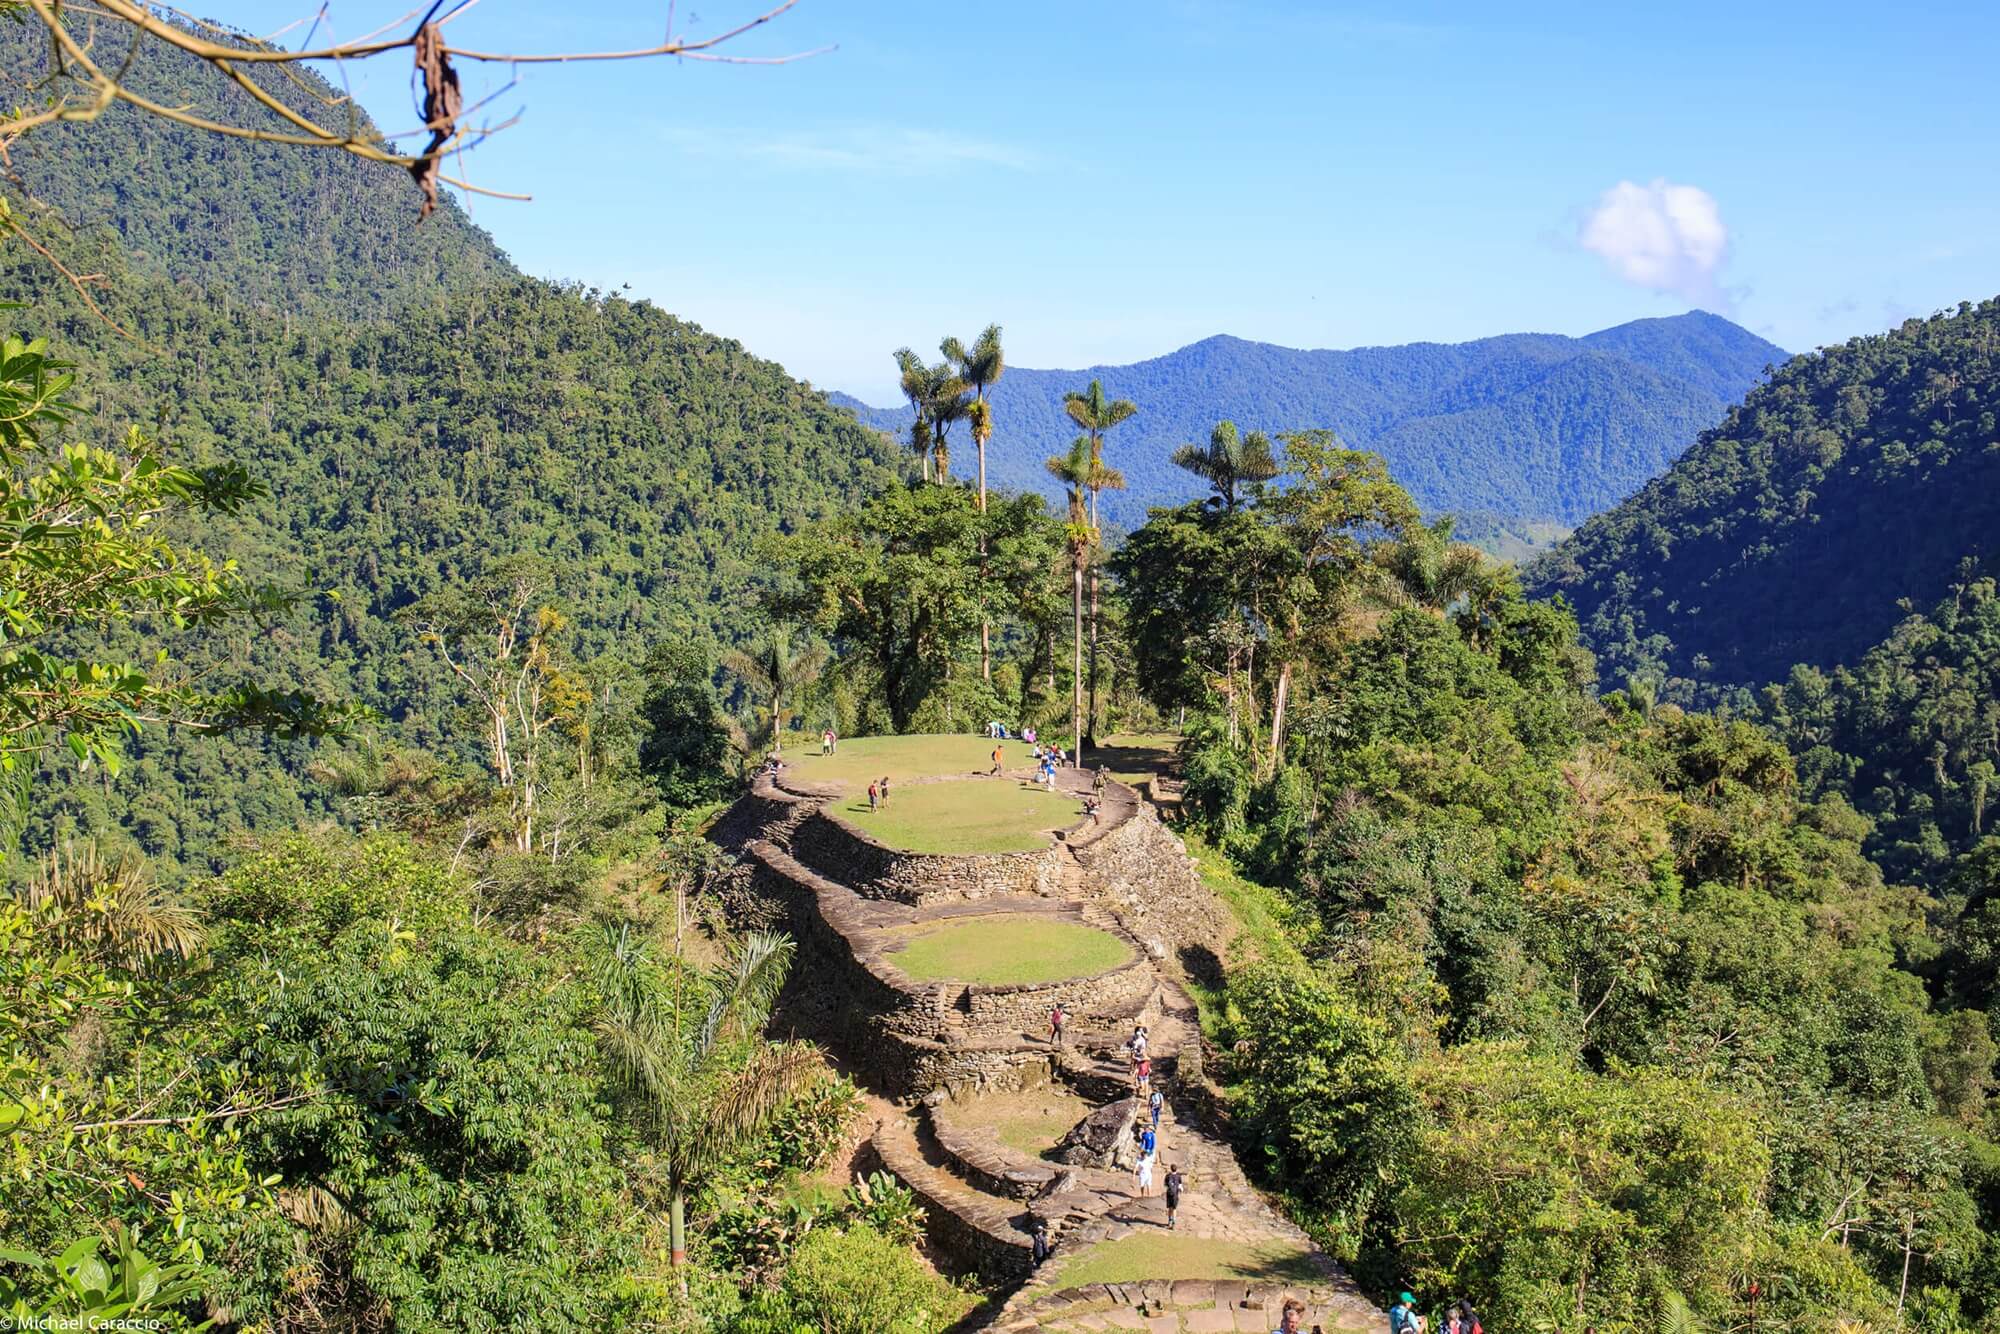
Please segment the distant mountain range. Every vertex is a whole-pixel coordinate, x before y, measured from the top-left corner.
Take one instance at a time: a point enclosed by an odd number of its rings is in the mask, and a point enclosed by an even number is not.
[[[1676,690],[1752,686],[1784,679],[1795,663],[1821,668],[1855,663],[1913,610],[1926,610],[1968,583],[1967,560],[1991,570],[2000,547],[2000,300],[1991,300],[1798,357],[1752,393],[1667,470],[1622,504],[1592,519],[1526,571],[1533,592],[1563,595],[1575,606],[1607,689],[1633,676],[1653,678]]]
[[[1306,351],[1220,336],[1132,365],[1054,371],[1010,367],[993,392],[996,431],[987,462],[991,485],[1058,494],[1042,463],[1076,434],[1062,410],[1062,394],[1100,378],[1108,394],[1137,402],[1141,414],[1111,434],[1108,458],[1128,478],[1127,492],[1105,496],[1110,520],[1121,527],[1143,522],[1147,508],[1193,497],[1201,486],[1169,461],[1176,445],[1205,437],[1218,419],[1229,418],[1245,431],[1332,427],[1350,444],[1379,452],[1426,510],[1464,515],[1467,534],[1502,549],[1542,544],[1622,499],[1664,468],[1788,353],[1723,318],[1697,310],[1677,317],[1636,321],[1578,338],[1540,334],[1505,335],[1466,343]],[[909,407],[875,407],[837,392],[828,397],[867,425],[901,438],[907,432]],[[972,468],[970,442],[959,441],[952,459],[961,476]]]

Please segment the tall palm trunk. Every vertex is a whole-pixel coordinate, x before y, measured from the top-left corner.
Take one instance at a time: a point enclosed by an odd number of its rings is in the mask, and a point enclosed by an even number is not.
[[[1080,552],[1073,562],[1073,662],[1072,695],[1073,751],[1080,760],[1081,756],[1083,669],[1083,560]]]
[[[1095,746],[1098,734],[1098,665],[1099,613],[1099,571],[1094,558],[1091,563],[1089,585],[1089,637],[1088,704],[1089,731]],[[1090,523],[1095,543],[1101,544],[1101,530],[1098,519],[1098,488],[1093,486],[1090,491]]]
[[[681,1186],[671,1188],[669,1217],[670,1233],[670,1264],[676,1275],[680,1294],[684,1298],[688,1296],[685,1212],[685,1191]]]
[[[990,685],[991,675],[990,621],[986,613],[986,595],[989,572],[987,566],[987,535],[984,528],[984,520],[987,512],[986,443],[984,432],[976,431],[978,482],[978,509],[982,522],[979,544],[981,579],[980,587],[981,601],[981,620],[980,635],[982,680]]]

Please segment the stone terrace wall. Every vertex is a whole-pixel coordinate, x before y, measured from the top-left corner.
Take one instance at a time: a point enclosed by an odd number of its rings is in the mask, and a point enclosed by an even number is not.
[[[1183,843],[1160,820],[1152,806],[1140,803],[1129,817],[1094,840],[1076,847],[1073,853],[1089,878],[1116,907],[1128,928],[1146,944],[1158,943],[1168,954],[1192,948],[1217,950],[1230,931],[1226,912],[1205,885]]]
[[[1090,977],[1046,983],[964,986],[954,1004],[966,1014],[968,1024],[976,1031],[1036,1034],[1044,1030],[1051,1007],[1060,1000],[1071,1013],[1100,1015],[1136,1012],[1151,994],[1156,984],[1150,963],[1135,946],[1135,958],[1113,969]]]
[[[866,895],[916,905],[939,901],[968,900],[1010,894],[1048,894],[1058,892],[1065,850],[1055,844],[1029,852],[957,855],[913,853],[890,848],[822,807],[799,823],[789,839],[792,853],[814,871]]]

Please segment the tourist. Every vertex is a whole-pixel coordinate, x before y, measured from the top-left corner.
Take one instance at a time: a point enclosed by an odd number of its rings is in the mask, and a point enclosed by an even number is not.
[[[1453,1315],[1457,1322],[1458,1334],[1483,1334],[1482,1325],[1469,1301],[1460,1300],[1453,1309]]]
[[[1110,780],[1107,766],[1100,764],[1093,778],[1093,791],[1101,798],[1106,791]]]
[[[1155,1159],[1151,1153],[1147,1153],[1139,1159],[1137,1167],[1137,1182],[1138,1194],[1142,1197],[1149,1196],[1152,1187]]]
[[[1149,1097],[1149,1107],[1152,1127],[1157,1130],[1161,1120],[1164,1102],[1164,1097],[1160,1090],[1154,1088]]]
[[[1038,1220],[1033,1231],[1032,1253],[1033,1265],[1038,1268],[1048,1259],[1052,1251],[1048,1230],[1048,1223],[1044,1220]]]
[[[1287,1298],[1281,1309],[1280,1323],[1272,1334],[1301,1334],[1301,1325],[1305,1312],[1304,1304],[1298,1298]]]
[[[1389,1310],[1389,1324],[1390,1334],[1421,1334],[1424,1324],[1423,1319],[1415,1310],[1415,1297],[1405,1290],[1399,1296],[1398,1302]]]
[[[1145,1093],[1150,1087],[1152,1064],[1149,1058],[1141,1057],[1135,1067],[1135,1079],[1138,1092]]]
[[[1139,1133],[1139,1139],[1142,1156],[1150,1158],[1155,1155],[1157,1148],[1157,1133],[1152,1127],[1142,1127]]]
[[[883,776],[880,780],[880,795],[882,808],[886,809],[890,801],[890,780],[888,776]]]
[[[1050,1043],[1054,1046],[1062,1045],[1064,1038],[1064,1025],[1068,1016],[1059,1002],[1051,1010],[1049,1020]]]
[[[1178,1164],[1170,1166],[1164,1182],[1167,1217],[1167,1227],[1171,1230],[1177,1230],[1177,1220],[1179,1204],[1184,1187],[1184,1178]]]
[[[824,757],[833,754],[833,739],[834,735],[831,729],[824,729],[821,740],[822,748],[821,752]]]
[[[830,728],[828,730],[828,754],[837,754],[838,738],[837,730]]]
[[[1022,740],[1031,745],[1037,744],[1038,735],[1037,731],[1033,726],[1023,727],[1022,734]]]
[[[1148,1042],[1147,1028],[1143,1025],[1136,1025],[1132,1036],[1128,1041],[1128,1049],[1135,1062],[1143,1059],[1147,1056]]]
[[[874,813],[879,809],[880,795],[880,789],[877,782],[871,781],[868,788],[868,797],[870,813]]]
[[[991,754],[992,765],[990,772],[992,776],[1000,776],[1003,770],[1003,747],[996,745]]]

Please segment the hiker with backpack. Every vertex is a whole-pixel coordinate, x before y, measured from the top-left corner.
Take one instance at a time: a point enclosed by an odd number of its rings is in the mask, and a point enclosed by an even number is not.
[[[1405,1290],[1399,1296],[1398,1301],[1389,1311],[1389,1334],[1424,1334],[1426,1323],[1415,1307],[1416,1298]]]
[[[1184,1176],[1176,1163],[1170,1167],[1164,1181],[1168,1229],[1177,1231],[1177,1218],[1180,1201],[1184,1188]]]

